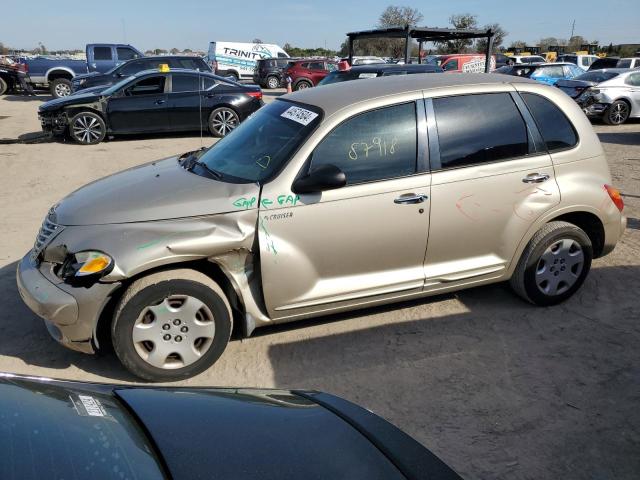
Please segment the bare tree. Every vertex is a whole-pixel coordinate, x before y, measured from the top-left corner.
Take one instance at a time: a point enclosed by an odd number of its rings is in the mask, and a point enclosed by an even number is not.
[[[406,26],[417,26],[423,19],[423,15],[417,9],[406,6],[397,6],[389,5],[382,13],[379,18],[378,27],[383,28],[397,26],[405,27]]]
[[[257,44],[262,44],[263,42],[262,40],[258,38],[254,38],[252,41],[252,43]]]
[[[175,55],[181,51],[175,47],[171,49],[170,52],[173,55]]]

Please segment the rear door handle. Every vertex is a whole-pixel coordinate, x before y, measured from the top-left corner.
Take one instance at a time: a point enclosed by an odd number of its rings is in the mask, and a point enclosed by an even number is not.
[[[527,183],[541,183],[546,181],[551,177],[547,174],[531,173],[522,179],[522,182]]]
[[[412,194],[406,194],[402,195],[394,200],[394,203],[399,204],[413,204],[422,203],[429,198],[428,196],[423,194],[416,194],[410,193]]]
[[[165,100],[161,99],[162,100],[158,100],[154,103],[157,105],[161,105],[165,103]]]

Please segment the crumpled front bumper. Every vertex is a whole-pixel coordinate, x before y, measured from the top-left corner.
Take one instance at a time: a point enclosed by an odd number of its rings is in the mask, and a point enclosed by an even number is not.
[[[101,313],[112,293],[119,287],[120,283],[101,284],[97,283],[88,288],[70,286],[58,279],[52,271],[52,264],[44,262],[39,265],[34,264],[30,258],[30,252],[20,260],[17,270],[17,284],[20,295],[26,305],[37,315],[44,319],[47,328],[52,337],[67,348],[86,353],[95,353],[94,339],[98,321]]]
[[[63,134],[66,130],[68,125],[68,120],[66,115],[64,112],[50,113],[41,113],[41,111],[38,115],[41,125],[42,129],[45,133],[59,135]]]

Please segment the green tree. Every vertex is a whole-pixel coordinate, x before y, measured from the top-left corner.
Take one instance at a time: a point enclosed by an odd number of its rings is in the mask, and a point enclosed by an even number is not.
[[[505,38],[508,33],[497,23],[489,24],[482,27],[483,30],[487,30],[491,29],[494,33],[493,42],[493,47],[494,51],[498,51],[502,46]],[[475,47],[476,51],[481,52],[486,51],[487,45],[487,38],[481,38],[476,40]]]
[[[477,29],[477,16],[469,13],[463,14],[455,14],[450,16],[449,22],[454,29]],[[458,39],[443,42],[440,49],[441,51],[443,46],[447,53],[465,53],[469,47],[473,44],[473,39]]]

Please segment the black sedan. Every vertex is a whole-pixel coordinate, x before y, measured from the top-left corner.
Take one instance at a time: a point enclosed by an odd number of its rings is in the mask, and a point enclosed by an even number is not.
[[[38,113],[44,132],[56,135],[68,134],[77,143],[88,145],[99,143],[108,135],[159,133],[208,130],[215,136],[223,137],[262,105],[262,92],[259,87],[239,84],[211,74],[183,69],[176,69],[168,72],[155,70],[145,71],[124,79],[108,88],[96,87],[42,104]]]
[[[143,387],[82,383],[0,374],[0,477],[4,480],[67,479],[169,479],[298,480],[384,480],[421,479],[462,480],[455,472],[412,438],[376,415],[343,399],[320,392],[173,387]]]
[[[178,68],[194,70],[205,72],[212,72],[209,66],[201,57],[187,56],[155,56],[151,57],[135,58],[125,62],[104,73],[94,72],[74,76],[72,83],[73,91],[78,91],[97,86],[103,86],[105,88],[125,78],[146,70],[158,69],[163,64],[168,65],[169,68],[174,69]]]

